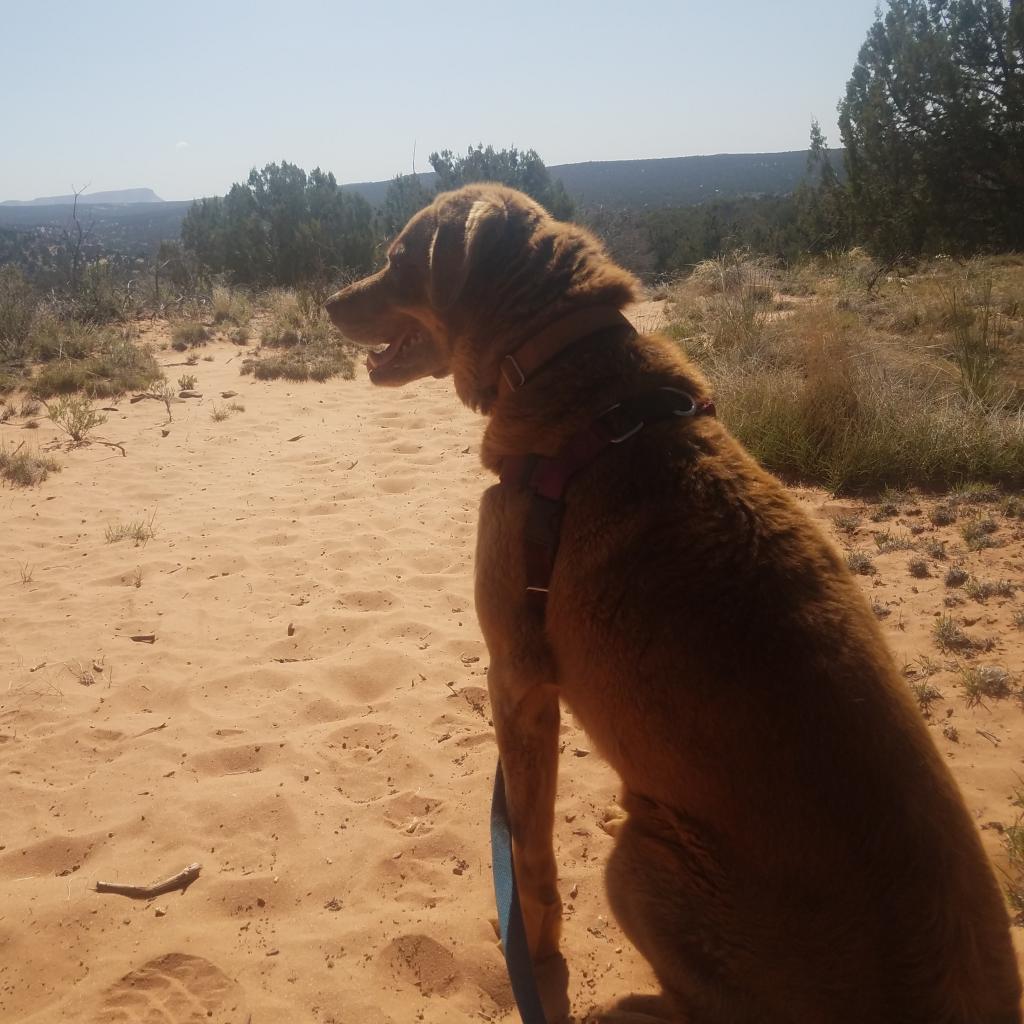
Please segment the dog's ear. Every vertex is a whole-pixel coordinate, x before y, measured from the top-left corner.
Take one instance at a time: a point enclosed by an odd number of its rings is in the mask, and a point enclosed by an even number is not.
[[[444,310],[453,306],[463,289],[474,265],[501,237],[507,220],[507,213],[503,205],[481,198],[473,203],[467,214],[456,208],[442,209],[430,247],[429,266],[429,293],[431,302],[435,309]]]

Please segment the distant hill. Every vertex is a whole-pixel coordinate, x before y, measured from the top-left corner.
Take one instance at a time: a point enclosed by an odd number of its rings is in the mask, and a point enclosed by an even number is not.
[[[581,206],[686,206],[723,198],[790,194],[799,186],[807,171],[807,150],[776,153],[721,155],[579,163],[551,167],[552,175],[561,180],[570,194]],[[842,172],[842,150],[831,150],[830,155],[837,172]]]
[[[727,154],[638,160],[600,161],[550,166],[552,176],[562,181],[568,191],[581,206],[643,207],[648,206],[686,206],[722,198],[789,194],[796,189],[806,174],[808,154],[805,150],[763,154]],[[342,186],[361,195],[376,207],[384,201],[389,181],[356,183]],[[833,165],[841,175],[843,169],[842,150],[830,150]],[[435,178],[433,171],[419,174],[421,183],[429,189],[433,189]]]
[[[78,198],[78,205],[120,205],[146,203],[161,203],[165,202],[150,188],[138,188],[81,194]],[[0,206],[9,207],[70,205],[74,203],[76,197],[72,194],[62,196],[42,197],[27,201],[9,200],[0,202]]]
[[[806,173],[807,151],[761,154],[744,154],[578,163],[550,167],[583,210],[597,208],[630,208],[688,206],[720,199],[754,196],[781,196],[794,192]],[[163,201],[147,188],[85,194],[78,201],[88,209],[78,216],[93,240],[111,250],[127,255],[141,255],[154,251],[161,241],[179,238],[181,222],[192,201]],[[23,202],[11,201],[0,203],[0,230],[39,232],[57,237],[68,224],[73,196],[59,196]],[[362,195],[375,207],[383,203],[390,181],[348,184],[341,187]],[[420,174],[422,185],[432,190],[436,176],[432,172]],[[832,150],[833,167],[842,174],[842,150]]]

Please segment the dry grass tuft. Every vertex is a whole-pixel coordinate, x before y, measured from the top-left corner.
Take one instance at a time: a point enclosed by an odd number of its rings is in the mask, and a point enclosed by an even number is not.
[[[30,487],[45,481],[50,472],[60,472],[61,465],[53,458],[28,451],[20,446],[12,451],[3,445],[0,449],[0,478],[13,486]]]
[[[778,278],[769,268],[749,270],[741,258],[706,266],[673,289],[670,332],[711,377],[722,419],[768,468],[787,478],[822,484],[834,492],[876,492],[887,485],[944,488],[966,480],[1017,487],[1024,483],[1024,423],[1018,377],[1024,378],[1024,367],[1016,365],[1010,338],[1024,337],[1024,315],[1000,313],[1014,289],[1019,293],[1024,271],[974,264],[964,269],[945,261],[924,265],[912,277],[879,277],[879,268],[861,252],[801,270],[815,281],[790,311],[772,311],[757,289],[757,274]]]

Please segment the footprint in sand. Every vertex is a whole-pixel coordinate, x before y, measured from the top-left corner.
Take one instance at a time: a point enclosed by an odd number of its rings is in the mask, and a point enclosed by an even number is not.
[[[204,958],[180,953],[170,953],[149,961],[126,975],[107,989],[90,1019],[97,1024],[199,1024],[214,1020],[221,1024],[243,1024],[250,1019],[241,987],[212,963]]]

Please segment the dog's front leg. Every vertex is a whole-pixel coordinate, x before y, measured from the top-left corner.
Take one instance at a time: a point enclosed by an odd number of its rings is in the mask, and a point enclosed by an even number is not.
[[[529,948],[534,961],[538,962],[557,953],[561,929],[562,907],[557,888],[557,872],[553,844],[554,811],[557,777],[559,724],[560,716],[557,687],[547,684],[523,685],[522,680],[513,677],[514,668],[496,659],[489,668],[488,681],[499,752],[502,761],[520,900]]]

